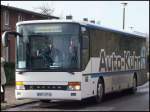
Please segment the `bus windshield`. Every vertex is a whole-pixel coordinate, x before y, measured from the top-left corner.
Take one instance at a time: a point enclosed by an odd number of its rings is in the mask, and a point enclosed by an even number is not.
[[[42,23],[44,24],[32,24],[20,25],[17,27],[17,31],[24,36],[22,37],[17,37],[17,61],[16,66],[18,69],[37,70],[72,70],[70,69],[75,70],[80,69],[80,52],[79,33],[79,25],[77,24],[69,23],[71,24],[63,23],[50,23],[46,24]]]

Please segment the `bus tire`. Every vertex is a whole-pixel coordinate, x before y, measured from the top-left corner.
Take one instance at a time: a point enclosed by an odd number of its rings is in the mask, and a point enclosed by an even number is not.
[[[104,95],[104,84],[102,80],[103,79],[99,79],[97,86],[97,94],[94,98],[96,103],[101,103],[103,99]]]
[[[137,89],[137,79],[135,75],[134,75],[132,84],[133,86],[130,90],[129,88],[129,93],[133,94],[136,93]]]

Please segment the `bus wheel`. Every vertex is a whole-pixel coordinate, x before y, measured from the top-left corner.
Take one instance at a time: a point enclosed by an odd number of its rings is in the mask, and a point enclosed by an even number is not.
[[[104,94],[104,85],[102,80],[100,78],[97,85],[97,94],[95,98],[96,103],[98,103],[102,102],[102,101]]]
[[[137,90],[137,80],[135,76],[133,78],[133,82],[132,93],[135,93]]]
[[[137,89],[137,80],[135,76],[133,78],[132,87],[133,88],[129,89],[129,93],[133,94],[136,93]]]

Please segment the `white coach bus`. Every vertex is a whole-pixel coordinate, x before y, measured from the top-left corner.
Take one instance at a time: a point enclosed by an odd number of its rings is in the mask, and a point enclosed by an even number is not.
[[[112,92],[119,91],[126,89],[130,89],[133,93],[136,91],[136,87],[142,85],[147,81],[146,68],[146,45],[145,47],[146,38],[142,36],[108,28],[100,26],[90,23],[81,22],[77,22],[72,20],[60,21],[62,20],[35,20],[33,21],[26,21],[17,23],[16,27],[18,31],[14,32],[5,32],[2,37],[3,45],[7,47],[7,42],[9,35],[14,35],[16,38],[16,87],[15,91],[16,99],[28,99],[51,100],[80,100],[85,99],[91,97],[97,102],[101,102],[105,94]]]

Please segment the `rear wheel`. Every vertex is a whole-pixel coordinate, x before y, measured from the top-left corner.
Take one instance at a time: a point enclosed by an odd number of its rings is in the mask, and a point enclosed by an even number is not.
[[[131,88],[127,91],[132,94],[136,93],[137,89],[137,80],[135,76],[133,78],[132,84],[132,88]]]
[[[96,102],[97,103],[98,103],[102,102],[104,95],[104,84],[102,80],[100,78],[97,85],[97,94],[94,98]]]
[[[133,78],[133,82],[132,93],[136,93],[137,89],[137,80],[135,76]]]

